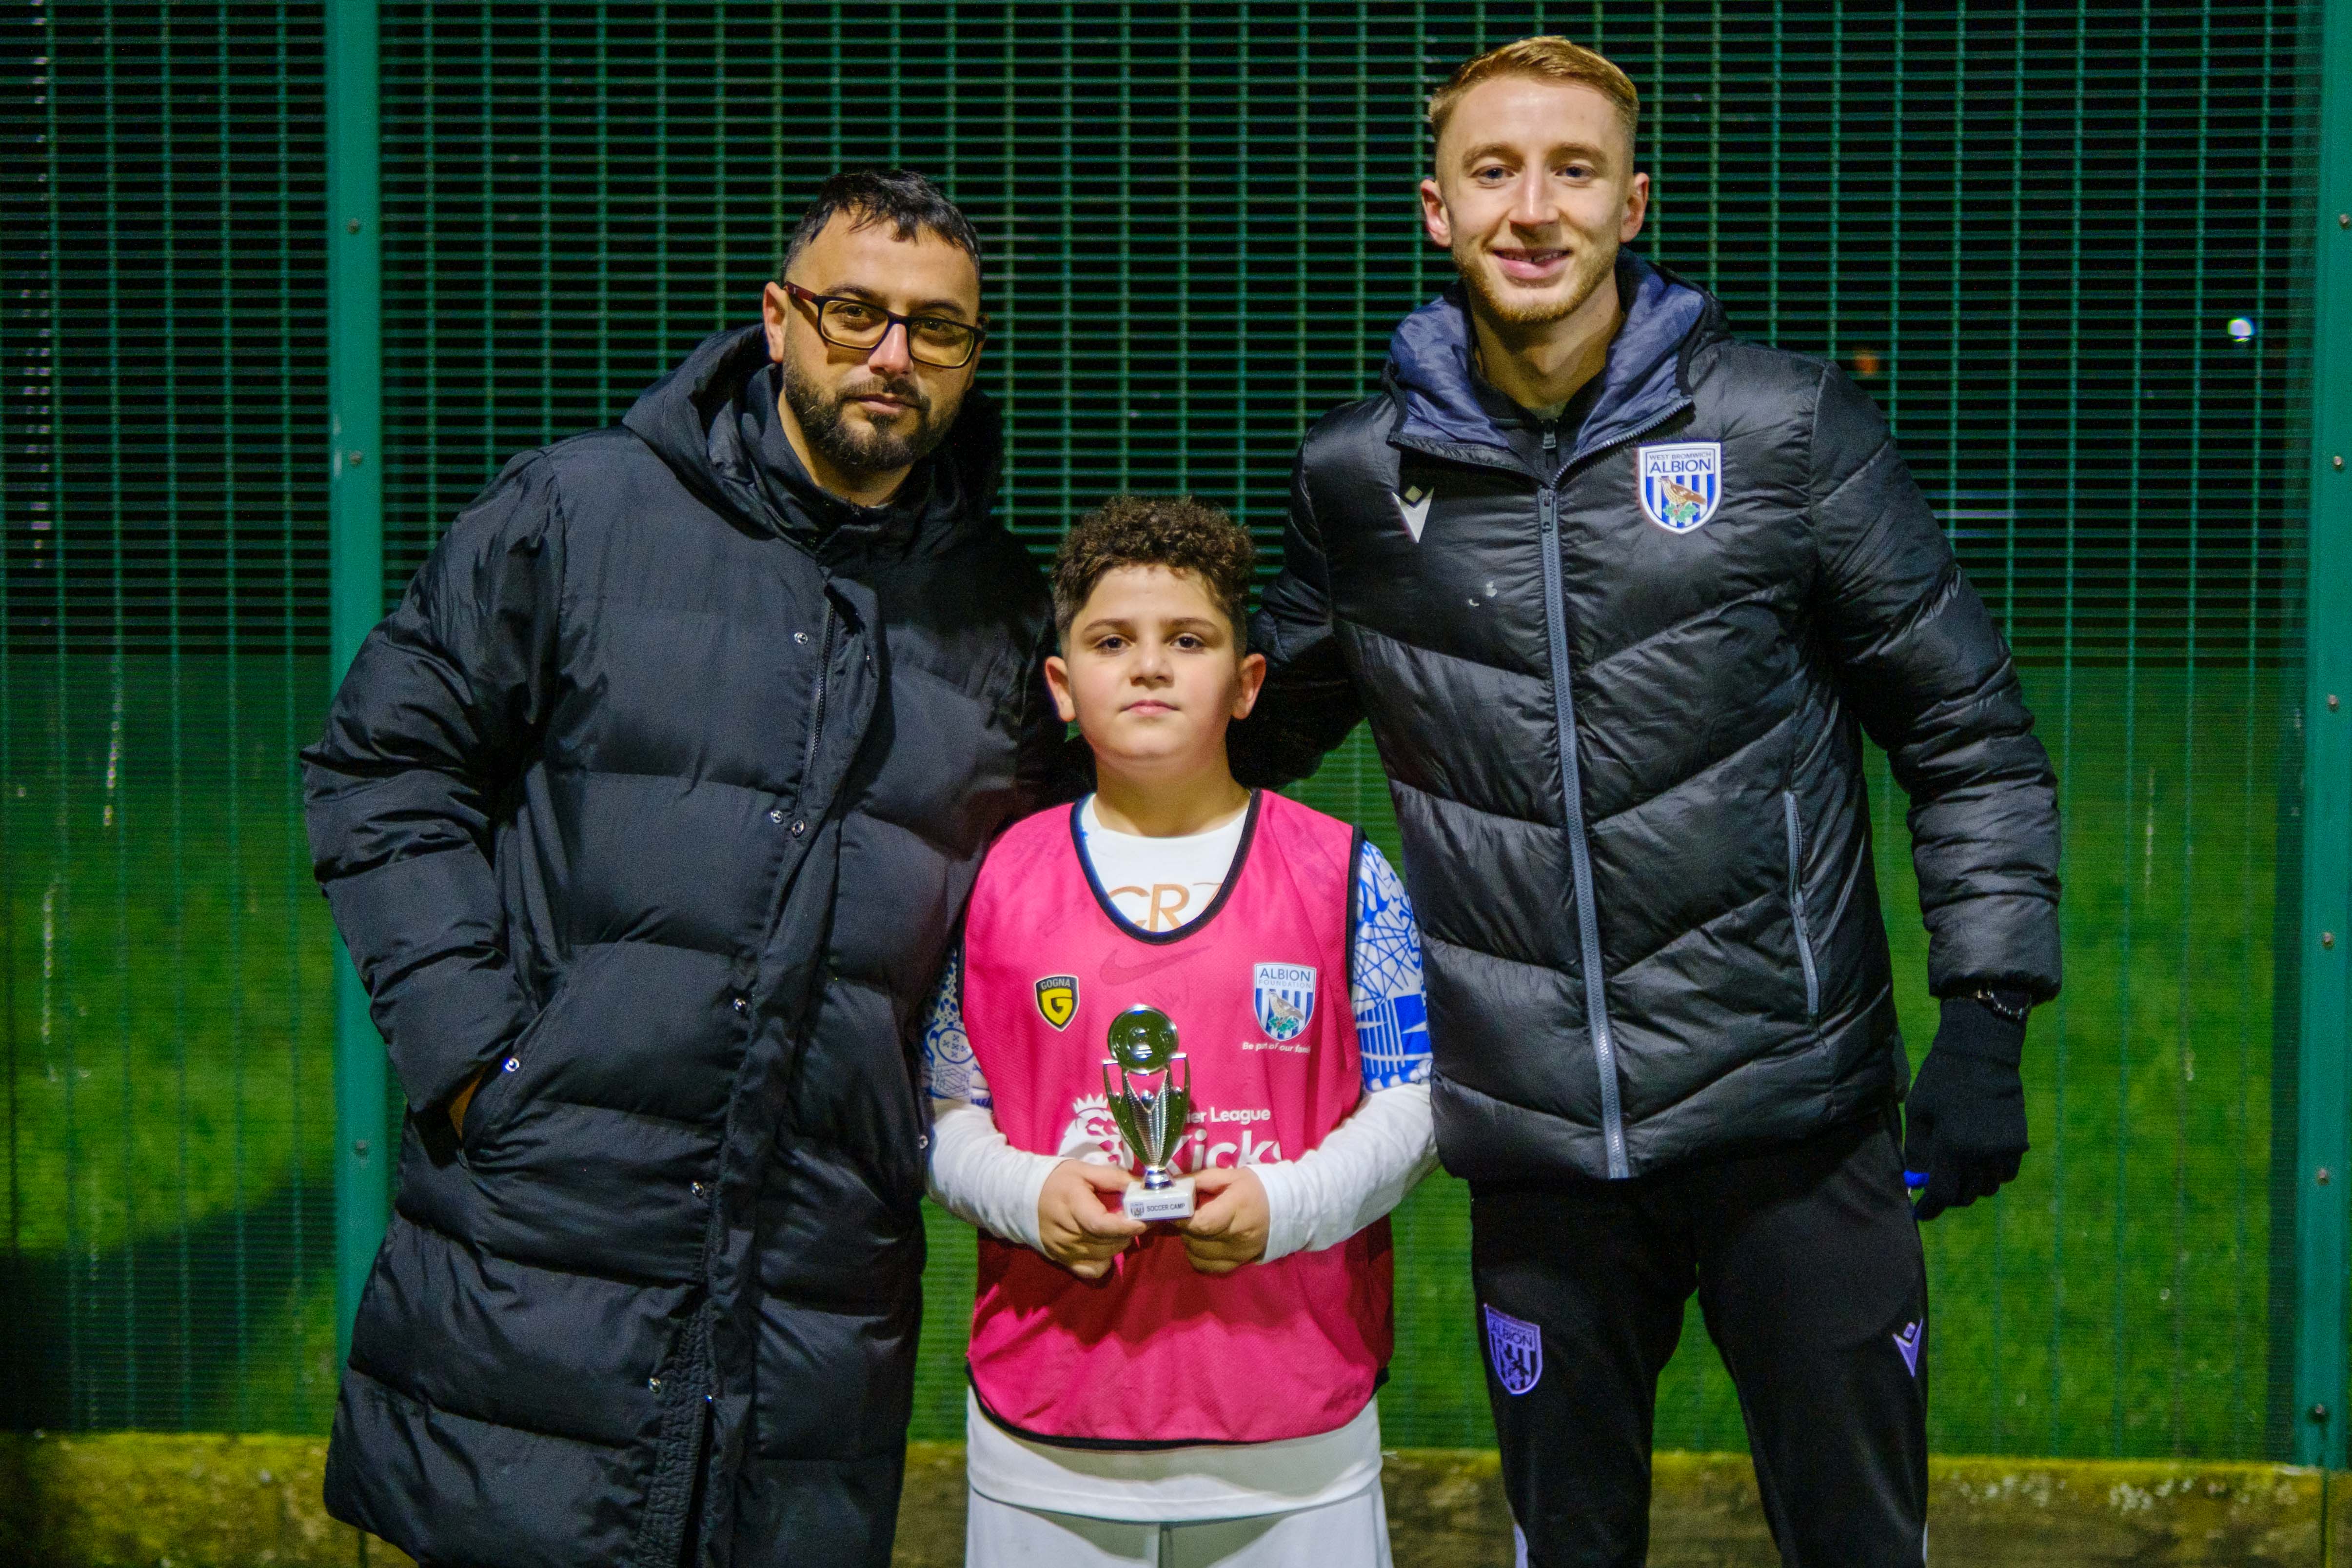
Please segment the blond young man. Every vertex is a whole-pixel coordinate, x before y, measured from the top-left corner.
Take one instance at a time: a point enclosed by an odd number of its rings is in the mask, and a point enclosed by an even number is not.
[[[1639,96],[1616,66],[1563,39],[1541,37],[1466,61],[1428,104],[1435,166],[1420,186],[1427,237],[1452,254],[1461,281],[1398,326],[1381,394],[1321,421],[1299,451],[1285,564],[1252,631],[1270,667],[1256,714],[1234,735],[1237,772],[1255,784],[1295,779],[1367,719],[1390,773],[1425,945],[1436,1129],[1444,1163],[1473,1184],[1473,1274],[1508,1499],[1532,1564],[1639,1564],[1645,1555],[1654,1389],[1694,1292],[1741,1396],[1769,1522],[1789,1564],[1916,1565],[1925,1556],[1927,1281],[1916,1224],[2013,1178],[2027,1145],[2020,1069],[2027,1009],[2058,989],[2055,784],[2005,647],[1868,400],[1832,364],[1738,342],[1710,296],[1622,248],[1641,233],[1651,185],[1633,160]],[[1942,1026],[1909,1091],[1907,1142],[1897,1147],[1907,1071],[1872,864],[1860,738],[1883,745],[1906,794]]]

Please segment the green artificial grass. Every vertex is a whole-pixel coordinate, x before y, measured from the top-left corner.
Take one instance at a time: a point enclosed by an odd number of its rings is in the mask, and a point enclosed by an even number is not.
[[[291,753],[315,731],[325,693],[320,661],[143,659],[56,662],[16,658],[0,666],[0,844],[6,865],[0,1008],[8,1022],[5,1293],[14,1314],[0,1403],[19,1426],[320,1431],[332,1405],[330,925],[308,872]],[[2269,1395],[2272,1059],[2273,880],[2283,700],[2270,673],[2033,669],[2025,679],[2065,789],[2067,994],[2032,1022],[2027,1078],[2035,1149],[2011,1189],[1927,1227],[1934,1294],[1932,1438],[1942,1451],[2074,1456],[2260,1457]],[[1435,1176],[1397,1215],[1399,1350],[1382,1405],[1391,1444],[1445,1447],[1491,1442],[1468,1293],[1465,1189]],[[973,1268],[969,1232],[935,1211],[915,1436],[950,1439],[961,1430],[961,1348]],[[1906,1033],[1915,1061],[1935,1032],[1901,804],[1878,760],[1872,779],[1879,863]],[[1736,1402],[1694,1313],[1660,1391],[1660,1447],[1727,1450],[1743,1441]],[[1297,793],[1397,849],[1384,784],[1361,735]]]
[[[319,1426],[328,1412],[314,1362],[331,1246],[331,921],[309,870],[292,752],[315,735],[327,692],[321,659],[91,658],[0,661],[0,845],[6,881],[0,905],[0,1011],[6,1026],[5,1292],[15,1320],[0,1357],[0,1409],[22,1426]]]

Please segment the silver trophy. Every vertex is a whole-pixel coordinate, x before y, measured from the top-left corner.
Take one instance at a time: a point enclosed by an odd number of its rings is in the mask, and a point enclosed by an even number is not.
[[[1193,1178],[1173,1173],[1173,1160],[1188,1134],[1192,1100],[1189,1062],[1179,1048],[1177,1028],[1165,1014],[1147,1005],[1137,1005],[1118,1014],[1108,1029],[1108,1058],[1102,1067],[1108,1105],[1126,1143],[1142,1165],[1140,1177],[1128,1185],[1123,1208],[1131,1218],[1148,1222],[1187,1218],[1194,1212]]]

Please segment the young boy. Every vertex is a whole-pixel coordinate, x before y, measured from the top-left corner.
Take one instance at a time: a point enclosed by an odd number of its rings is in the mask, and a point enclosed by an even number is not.
[[[1080,521],[1061,546],[1053,581],[1061,650],[1045,667],[1063,719],[1077,722],[1097,760],[1097,794],[1016,824],[989,853],[924,1043],[924,1075],[935,1114],[931,1194],[983,1231],[970,1357],[967,1562],[976,1567],[1388,1564],[1375,1393],[1391,1346],[1388,1213],[1434,1163],[1419,936],[1401,882],[1379,852],[1346,825],[1233,779],[1224,732],[1254,702],[1265,660],[1243,647],[1253,544],[1226,514],[1194,501],[1119,497]],[[1172,1163],[1192,1176],[1197,1210],[1181,1221],[1144,1225],[1121,1211],[1134,1165],[1108,1104],[1120,1076],[1105,1070],[1107,1026],[1136,1005],[1156,1007],[1174,1024],[1191,1086],[1189,1127]]]

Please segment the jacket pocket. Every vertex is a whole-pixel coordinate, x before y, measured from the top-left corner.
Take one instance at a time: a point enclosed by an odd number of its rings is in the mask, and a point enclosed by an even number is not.
[[[470,1163],[486,1131],[505,1113],[507,1101],[512,1098],[512,1088],[522,1065],[523,1054],[548,1013],[543,1009],[508,1047],[506,1054],[488,1068],[466,1110],[460,1138],[461,1152]]]
[[[1796,947],[1803,975],[1808,1019],[1818,1019],[1820,1011],[1820,982],[1809,926],[1802,879],[1801,839],[1798,805],[1793,790],[1784,789],[1781,795],[1785,829],[1788,869],[1788,892]]]
[[[560,981],[546,1003],[508,1046],[505,1053],[489,1066],[467,1108],[461,1134],[461,1152],[470,1160],[478,1151],[484,1137],[512,1116],[522,1095],[520,1083],[526,1063],[536,1055],[536,1047],[562,1012],[573,993],[578,972],[576,968]]]

